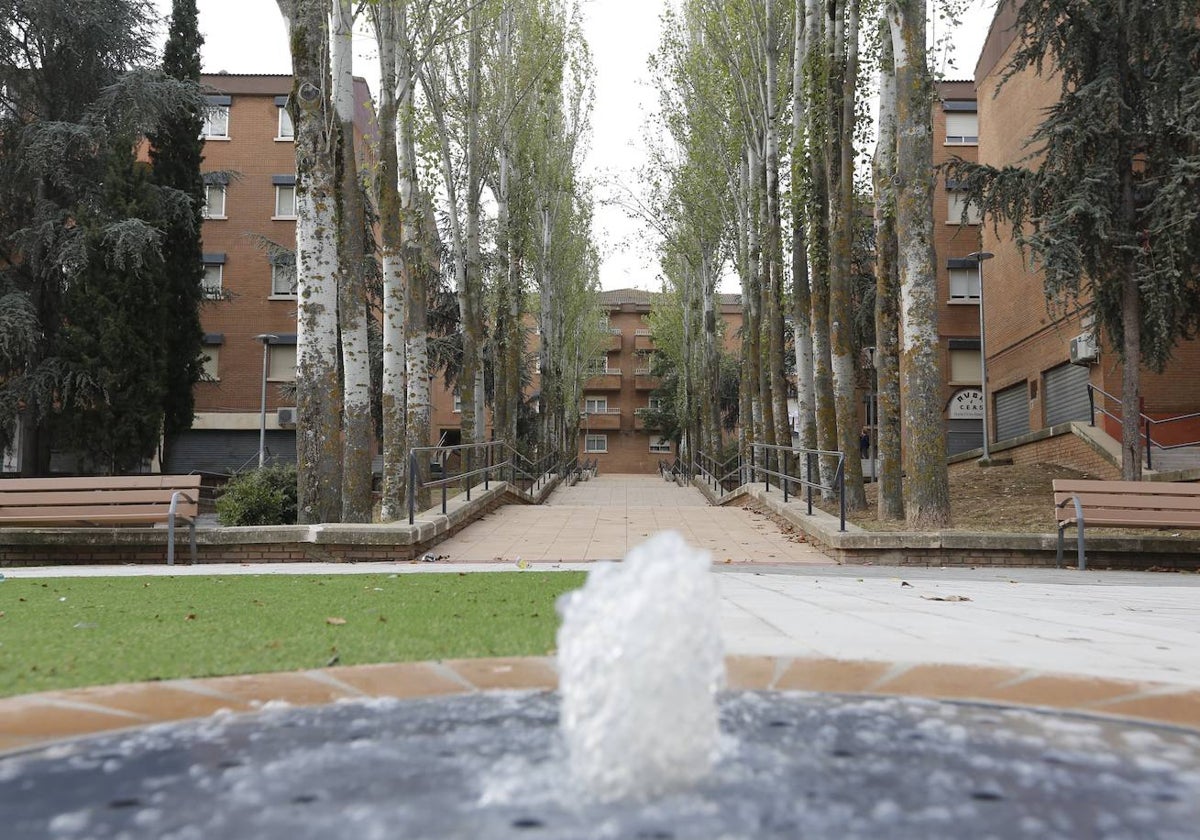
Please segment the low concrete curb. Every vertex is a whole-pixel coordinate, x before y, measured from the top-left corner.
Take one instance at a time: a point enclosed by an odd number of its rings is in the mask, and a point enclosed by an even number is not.
[[[448,500],[445,515],[439,505],[418,515],[411,526],[406,521],[384,524],[334,524],[212,528],[197,528],[198,562],[350,562],[411,560],[501,505],[540,503],[559,483],[556,477],[532,494],[501,481],[473,487],[468,502],[464,494]],[[0,567],[58,564],[113,563],[164,563],[166,534],[163,529],[75,528],[5,528],[0,546]],[[177,556],[187,557],[185,530],[177,541]]]
[[[802,531],[811,543],[839,563],[856,564],[935,566],[1054,566],[1056,561],[1057,534],[1034,534],[955,531],[931,532],[885,532],[867,531],[848,522],[846,532],[838,531],[838,518],[816,508],[809,517],[804,500],[792,497],[785,504],[782,492],[749,485],[741,489],[758,505]],[[1166,536],[1089,536],[1087,540],[1088,567],[1094,569],[1169,570],[1200,570],[1200,542],[1179,540]],[[1074,543],[1068,534],[1064,566],[1074,566]]]

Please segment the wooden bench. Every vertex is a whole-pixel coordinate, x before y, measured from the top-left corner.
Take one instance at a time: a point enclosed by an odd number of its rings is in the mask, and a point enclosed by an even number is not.
[[[1057,566],[1062,566],[1065,530],[1072,525],[1077,527],[1078,569],[1086,569],[1084,542],[1085,526],[1104,527],[1166,529],[1200,529],[1200,484],[1188,483],[1109,481],[1090,480],[1054,480],[1053,485],[1058,534]]]
[[[142,475],[57,478],[12,479],[0,480],[0,526],[69,527],[142,525],[147,526],[165,522],[167,526],[167,563],[174,565],[175,523],[179,520],[188,523],[192,563],[196,562],[197,551],[195,529],[201,480],[200,476]]]

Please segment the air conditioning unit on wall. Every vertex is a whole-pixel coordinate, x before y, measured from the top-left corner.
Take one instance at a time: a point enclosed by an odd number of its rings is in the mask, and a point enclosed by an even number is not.
[[[1093,333],[1083,333],[1070,340],[1069,352],[1070,362],[1077,365],[1088,365],[1098,360],[1098,347],[1096,339]]]
[[[282,428],[294,428],[297,423],[297,411],[296,407],[280,407],[277,411],[277,417],[278,425]]]

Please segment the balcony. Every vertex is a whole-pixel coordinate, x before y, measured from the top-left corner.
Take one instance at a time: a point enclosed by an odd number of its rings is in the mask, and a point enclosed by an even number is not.
[[[661,379],[657,376],[653,376],[649,367],[635,369],[635,386],[637,390],[653,390],[659,387],[661,383]]]
[[[620,390],[622,383],[622,374],[619,368],[607,368],[592,372],[585,383],[585,389],[589,391],[601,391]]]
[[[580,427],[590,431],[620,430],[621,408],[608,408],[599,410],[581,412],[580,419]]]
[[[650,330],[646,329],[639,329],[635,331],[635,351],[651,351],[655,349],[655,343]]]
[[[622,349],[622,338],[621,331],[617,328],[610,328],[603,342],[604,352],[620,352]]]

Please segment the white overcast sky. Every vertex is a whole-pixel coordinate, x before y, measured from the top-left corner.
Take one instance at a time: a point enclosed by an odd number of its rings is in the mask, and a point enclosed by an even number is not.
[[[656,97],[648,83],[646,60],[658,44],[660,15],[669,0],[581,0],[585,27],[597,73],[592,120],[593,129],[587,166],[590,175],[607,183],[617,182],[636,191],[636,170],[645,161],[641,152],[644,117]],[[290,73],[286,34],[275,0],[198,0],[200,27],[205,39],[202,57],[204,72],[257,73]],[[656,290],[660,284],[643,224],[629,218],[624,210],[606,201],[609,192],[602,188],[597,195],[596,229],[602,256],[601,281],[603,288],[635,287]],[[947,78],[970,78],[997,0],[970,0],[970,8],[954,40],[957,66],[944,68]],[[373,92],[379,87],[373,39],[365,33],[356,37],[356,74],[366,77]],[[171,0],[155,0],[163,16],[170,15]]]

